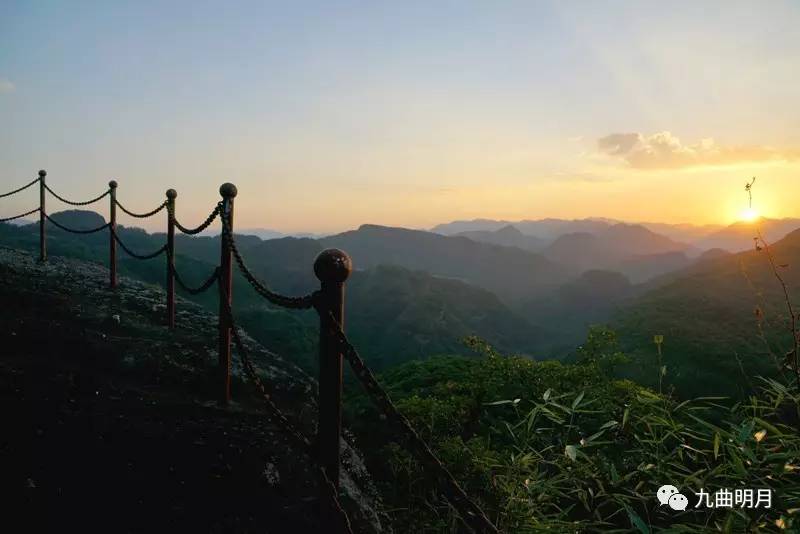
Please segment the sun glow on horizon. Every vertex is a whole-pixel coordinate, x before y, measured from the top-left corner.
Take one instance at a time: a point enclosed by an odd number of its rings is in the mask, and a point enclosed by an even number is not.
[[[760,216],[759,212],[751,207],[744,210],[740,213],[739,220],[746,222],[752,222],[758,219]]]

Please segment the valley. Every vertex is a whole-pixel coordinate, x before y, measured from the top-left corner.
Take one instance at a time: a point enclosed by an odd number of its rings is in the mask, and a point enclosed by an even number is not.
[[[376,370],[440,354],[466,354],[463,338],[477,336],[499,350],[539,360],[572,360],[592,325],[606,325],[618,332],[623,347],[636,361],[620,372],[648,385],[658,378],[652,335],[663,334],[669,363],[666,381],[681,395],[713,394],[744,395],[749,389],[739,378],[756,374],[776,376],[775,354],[786,341],[782,303],[764,255],[754,251],[738,252],[721,248],[701,249],[699,243],[718,243],[723,235],[749,235],[740,223],[726,229],[704,228],[712,234],[698,236],[699,229],[678,225],[671,234],[695,235],[693,243],[682,243],[643,226],[592,218],[578,221],[546,220],[509,224],[505,221],[478,221],[440,225],[439,233],[371,225],[321,238],[236,236],[254,272],[277,290],[290,295],[312,292],[318,283],[309,267],[322,249],[336,246],[350,252],[357,268],[347,287],[348,330]],[[266,305],[237,276],[234,303],[243,324],[256,338],[311,372],[316,368],[314,314],[292,314]],[[219,237],[178,236],[176,262],[190,284],[201,282],[218,261]],[[53,253],[104,263],[107,245],[103,236],[76,237],[52,228]],[[164,284],[161,260],[134,262],[121,256],[120,272],[154,284]],[[33,250],[38,237],[35,226],[1,225],[0,244]],[[134,250],[151,250],[160,244],[164,236],[122,226],[120,233]],[[102,225],[102,215],[74,210],[54,214],[55,220],[81,228]],[[795,231],[772,245],[781,265],[800,262]],[[764,234],[774,235],[792,226],[790,221],[763,221]],[[213,311],[217,308],[214,294],[189,297]],[[800,281],[788,276],[789,289],[796,296]],[[753,318],[756,306],[764,313],[761,323]]]

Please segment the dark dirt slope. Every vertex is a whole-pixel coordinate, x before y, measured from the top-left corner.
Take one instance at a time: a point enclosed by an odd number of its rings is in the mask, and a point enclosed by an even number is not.
[[[182,300],[177,328],[173,334],[163,327],[163,294],[156,288],[123,278],[115,294],[105,288],[107,272],[102,267],[58,258],[41,267],[26,253],[0,248],[0,418],[0,480],[5,525],[28,525],[20,531],[101,532],[325,532],[317,523],[316,487],[305,456],[292,450],[291,444],[268,422],[251,387],[235,379],[233,408],[225,410],[215,406],[213,380],[217,318]],[[298,369],[248,340],[276,401],[297,422],[317,419],[312,401],[316,385]],[[343,484],[349,494],[343,500],[362,531],[381,529],[374,511],[374,493],[358,456],[348,447]]]

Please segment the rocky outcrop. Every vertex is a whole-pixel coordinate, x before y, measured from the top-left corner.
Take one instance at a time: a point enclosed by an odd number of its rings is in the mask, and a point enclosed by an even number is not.
[[[201,465],[186,464],[185,469],[202,471],[221,462],[222,478],[237,488],[257,480],[255,493],[264,492],[264,507],[274,506],[288,526],[294,521],[298,530],[314,529],[316,484],[307,456],[294,449],[278,429],[270,424],[256,391],[243,378],[239,356],[234,354],[234,402],[227,410],[216,406],[217,316],[194,303],[178,298],[176,330],[170,331],[165,325],[165,296],[161,288],[122,277],[116,290],[108,288],[108,272],[104,266],[56,256],[41,264],[28,253],[0,247],[0,331],[10,352],[0,365],[0,393],[27,415],[20,421],[40,420],[68,430],[75,440],[89,439],[80,425],[71,426],[76,419],[89,419],[102,436],[121,431],[134,443],[155,431],[169,434],[175,458],[138,457],[140,462],[188,462],[188,457]],[[244,342],[275,402],[308,436],[314,434],[316,417],[316,382],[308,374],[243,333]],[[343,442],[342,500],[358,532],[388,532],[380,521],[378,496],[359,452]],[[27,496],[32,491],[28,480],[37,488],[50,484],[49,475],[32,475],[36,467],[18,461],[20,484]],[[208,461],[195,442],[207,443],[212,435],[226,442],[226,451]],[[244,507],[236,512],[236,522],[248,516],[254,530],[276,528],[275,524],[258,524],[262,513]],[[65,391],[62,400],[30,403],[46,382],[49,390]],[[259,457],[260,468],[235,470],[240,457]],[[85,403],[87,397],[93,401],[77,416],[71,407]],[[114,413],[133,422],[121,430]],[[181,499],[181,493],[164,490],[164,499]],[[202,485],[190,490],[206,499]],[[69,467],[60,464],[51,469],[60,472]],[[20,450],[29,446],[20,435]],[[163,421],[154,427],[150,416]],[[227,445],[239,451],[239,456],[227,450]],[[121,444],[119,454],[131,452]],[[182,458],[184,449],[193,451]],[[161,476],[155,466],[153,476]]]

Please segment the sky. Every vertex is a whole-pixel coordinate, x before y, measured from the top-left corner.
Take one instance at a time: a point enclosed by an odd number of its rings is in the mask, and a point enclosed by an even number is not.
[[[49,185],[66,197],[81,199],[97,195],[112,177],[119,182],[118,199],[130,209],[144,212],[161,202],[168,187],[178,190],[177,215],[189,226],[200,222],[219,199],[218,186],[227,181],[237,184],[236,225],[240,228],[270,228],[285,232],[336,232],[368,223],[421,228],[456,219],[489,218],[509,220],[600,216],[631,221],[731,224],[747,206],[743,185],[755,175],[754,208],[767,217],[800,216],[800,2],[507,1],[341,2],[14,2],[0,0],[0,194],[33,179],[39,169],[47,169]],[[0,201],[0,218],[35,207],[38,194],[32,191]],[[147,229],[162,229],[164,220],[148,220]]]

